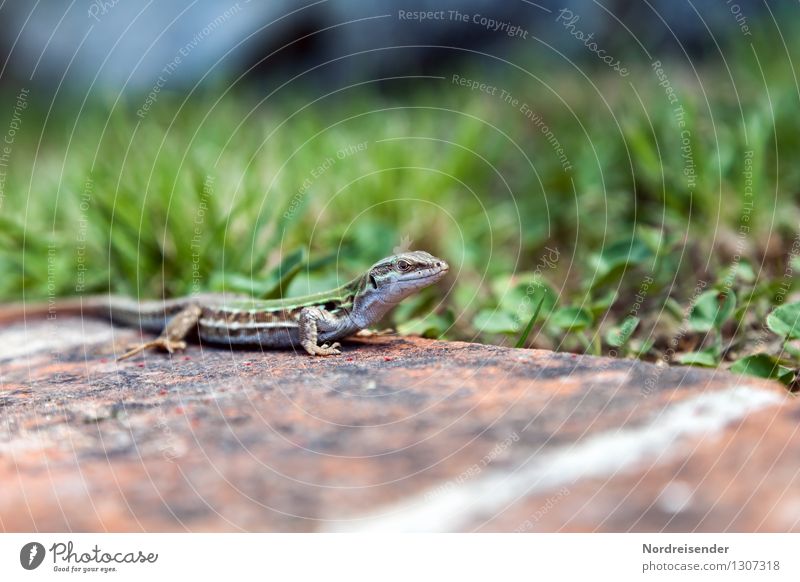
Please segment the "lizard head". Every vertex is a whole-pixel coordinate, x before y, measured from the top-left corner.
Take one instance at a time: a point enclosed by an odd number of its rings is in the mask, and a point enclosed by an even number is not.
[[[449,270],[449,265],[443,260],[423,251],[411,251],[402,253],[388,257],[374,264],[367,273],[364,282],[364,293],[377,296],[384,303],[397,303],[420,290],[435,283],[443,278]]]

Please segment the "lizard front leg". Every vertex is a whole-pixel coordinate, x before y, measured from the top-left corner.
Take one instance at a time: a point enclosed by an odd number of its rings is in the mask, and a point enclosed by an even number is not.
[[[202,311],[198,305],[189,305],[172,317],[161,334],[157,339],[143,343],[133,348],[118,358],[118,360],[124,360],[145,350],[151,348],[160,348],[172,353],[177,350],[182,350],[186,348],[185,338],[196,326]]]
[[[338,330],[341,324],[341,320],[329,312],[319,307],[307,307],[302,309],[299,315],[298,321],[300,344],[310,355],[320,355],[324,356],[341,354],[340,345],[337,341],[331,345],[325,344],[321,346],[317,345],[319,331],[326,332]]]

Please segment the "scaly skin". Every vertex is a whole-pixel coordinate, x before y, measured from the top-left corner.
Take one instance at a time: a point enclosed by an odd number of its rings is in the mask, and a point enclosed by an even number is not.
[[[302,297],[268,301],[220,294],[206,294],[163,301],[138,302],[128,298],[99,296],[69,300],[31,309],[7,308],[0,310],[0,321],[49,312],[108,317],[115,323],[162,333],[158,338],[135,347],[119,359],[124,359],[152,347],[161,348],[171,352],[185,348],[187,336],[196,329],[202,341],[221,344],[249,344],[272,348],[301,347],[310,355],[339,355],[341,347],[336,341],[376,324],[386,313],[405,298],[442,279],[449,269],[446,262],[423,251],[413,251],[388,257],[376,263],[362,276],[332,291]]]

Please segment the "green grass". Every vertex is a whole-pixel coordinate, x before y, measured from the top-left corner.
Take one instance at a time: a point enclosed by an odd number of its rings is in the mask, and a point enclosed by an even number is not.
[[[565,153],[570,171],[542,130],[516,107],[499,98],[455,86],[448,78],[410,86],[404,81],[385,81],[381,94],[372,86],[358,86],[325,95],[302,91],[270,97],[212,87],[189,99],[164,92],[143,121],[134,114],[143,99],[93,101],[81,110],[64,103],[50,117],[31,106],[13,150],[0,217],[0,298],[8,301],[111,291],[146,297],[185,294],[200,290],[238,290],[267,297],[311,292],[341,283],[398,247],[424,249],[445,258],[454,266],[450,279],[399,306],[387,323],[406,333],[465,340],[723,366],[759,351],[767,352],[783,370],[798,367],[792,344],[765,327],[767,314],[797,291],[791,252],[800,214],[795,199],[800,188],[798,91],[779,51],[770,45],[760,53],[768,86],[747,51],[734,59],[733,82],[719,66],[700,70],[702,85],[679,63],[665,63],[684,113],[685,128],[678,128],[674,109],[646,63],[634,71],[629,84],[600,69],[588,80],[579,73],[547,62],[531,64],[541,79],[491,66],[453,72],[495,83],[540,115]],[[691,181],[681,149],[691,146]],[[750,183],[755,198],[751,209],[744,193]]]

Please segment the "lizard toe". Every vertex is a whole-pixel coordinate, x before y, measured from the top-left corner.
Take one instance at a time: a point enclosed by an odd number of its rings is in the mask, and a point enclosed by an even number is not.
[[[164,341],[159,343],[159,346],[166,350],[171,354],[176,351],[180,351],[186,349],[187,345],[185,341],[176,341],[168,339],[164,339]]]
[[[337,344],[332,345],[324,344],[322,346],[313,346],[313,352],[307,348],[306,348],[312,355],[323,356],[340,355],[341,351],[336,348]]]
[[[128,351],[116,359],[119,361],[129,358],[148,349],[155,348],[159,348],[165,350],[172,355],[176,351],[184,350],[187,346],[186,342],[179,340],[173,340],[169,338],[159,337],[154,340],[131,346]]]
[[[336,343],[330,345],[326,343],[318,347],[317,354],[326,356],[335,355],[340,355],[341,351],[339,350],[340,344]]]

